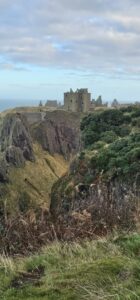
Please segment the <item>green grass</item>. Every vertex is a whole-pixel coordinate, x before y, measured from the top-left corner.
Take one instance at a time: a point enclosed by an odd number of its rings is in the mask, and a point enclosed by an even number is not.
[[[20,258],[12,259],[5,257],[0,257],[0,299],[7,300],[26,300],[46,299],[51,300],[68,300],[93,299],[91,300],[106,299],[122,300],[129,299],[140,299],[140,234],[134,234],[129,236],[121,236],[116,239],[104,239],[96,241],[83,241],[79,243],[74,243],[70,244],[66,243],[60,243],[56,242],[51,245],[44,248],[40,254],[37,254],[27,258]],[[33,274],[40,269],[44,270],[33,282],[31,279]],[[27,279],[25,282],[21,279],[24,273]],[[11,283],[16,282],[16,287]]]

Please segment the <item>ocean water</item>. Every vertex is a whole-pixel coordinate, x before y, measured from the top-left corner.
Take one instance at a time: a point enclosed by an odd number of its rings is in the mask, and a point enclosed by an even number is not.
[[[17,107],[28,106],[35,106],[39,104],[39,99],[38,101],[36,100],[10,100],[6,99],[8,100],[0,100],[0,112],[1,112],[8,109]]]

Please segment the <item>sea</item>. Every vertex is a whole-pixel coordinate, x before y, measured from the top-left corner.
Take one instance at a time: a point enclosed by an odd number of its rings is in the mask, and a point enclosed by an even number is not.
[[[0,112],[2,112],[8,109],[14,108],[16,107],[31,106],[37,106],[39,104],[39,100],[30,100],[32,99],[26,100],[28,99],[24,100],[11,100],[5,99],[7,100],[0,100]]]

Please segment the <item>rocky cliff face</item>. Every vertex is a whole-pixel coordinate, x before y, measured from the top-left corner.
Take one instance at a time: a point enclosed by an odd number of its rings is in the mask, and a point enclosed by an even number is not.
[[[21,160],[27,160],[34,161],[34,156],[32,146],[32,141],[29,129],[26,118],[22,116],[24,115],[18,114],[10,114],[12,115],[7,115],[4,120],[3,125],[1,131],[0,143],[1,147],[1,152],[6,152],[6,159],[9,163],[13,163],[14,165],[15,160],[16,152],[17,154],[17,162],[19,157],[21,157]],[[14,152],[15,149],[15,154]]]
[[[1,125],[0,142],[0,178],[2,182],[4,182],[8,180],[8,166],[12,165],[18,167],[23,167],[25,164],[25,160],[34,161],[35,157],[34,156],[31,136],[29,130],[26,119],[21,115],[19,114],[9,114],[5,116]]]
[[[42,120],[34,118],[32,112],[30,121],[30,114],[28,117],[29,121],[23,113],[11,113],[6,115],[0,123],[0,230],[0,252],[4,249],[11,252],[21,251],[25,246],[25,250],[30,249],[34,243],[39,247],[47,238],[46,234],[42,233],[48,230],[48,213],[50,205],[50,200],[51,188],[56,181],[67,172],[68,168],[69,160],[79,149],[79,139],[80,116],[75,114],[71,114],[60,111],[58,112],[47,113]]]
[[[32,133],[35,140],[36,140],[42,145],[43,149],[47,150],[52,155],[56,153],[60,154],[67,160],[69,160],[73,155],[79,151],[80,147],[80,115],[79,115],[75,113],[70,113],[63,111],[56,111],[52,112],[47,112],[45,118],[44,116],[44,121],[40,122],[37,126],[33,126]]]
[[[80,117],[75,114],[69,114],[65,112],[61,111],[56,111],[54,112],[48,112],[42,121],[36,122],[31,125],[24,114],[16,113],[7,114],[4,119],[1,125],[0,142],[0,179],[3,183],[7,180],[8,176],[8,166],[24,167],[26,161],[34,162],[35,158],[33,147],[33,143],[37,142],[41,145],[44,150],[48,151],[51,155],[58,154],[62,155],[67,161],[79,150],[80,144]]]

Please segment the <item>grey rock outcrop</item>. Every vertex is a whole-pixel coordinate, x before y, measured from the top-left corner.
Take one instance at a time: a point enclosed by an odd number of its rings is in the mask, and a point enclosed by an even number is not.
[[[79,151],[80,147],[80,115],[79,115],[75,113],[70,113],[62,111],[56,111],[52,112],[47,112],[44,121],[40,122],[37,126],[33,127],[32,133],[35,140],[36,140],[42,145],[43,149],[47,151],[52,155],[56,153],[63,155],[65,159],[69,160],[71,156],[72,156]]]
[[[20,167],[25,164],[24,163],[25,160],[34,161],[34,155],[33,151],[31,135],[30,134],[28,124],[26,119],[23,115],[19,114],[8,114],[5,118],[3,122],[3,125],[1,131],[0,144],[2,153],[5,153],[5,157],[8,163],[12,164],[18,167]]]
[[[18,147],[12,146],[12,145],[10,146],[6,149],[5,156],[7,162],[17,167],[24,167],[25,163],[25,158],[24,158],[22,150]]]

